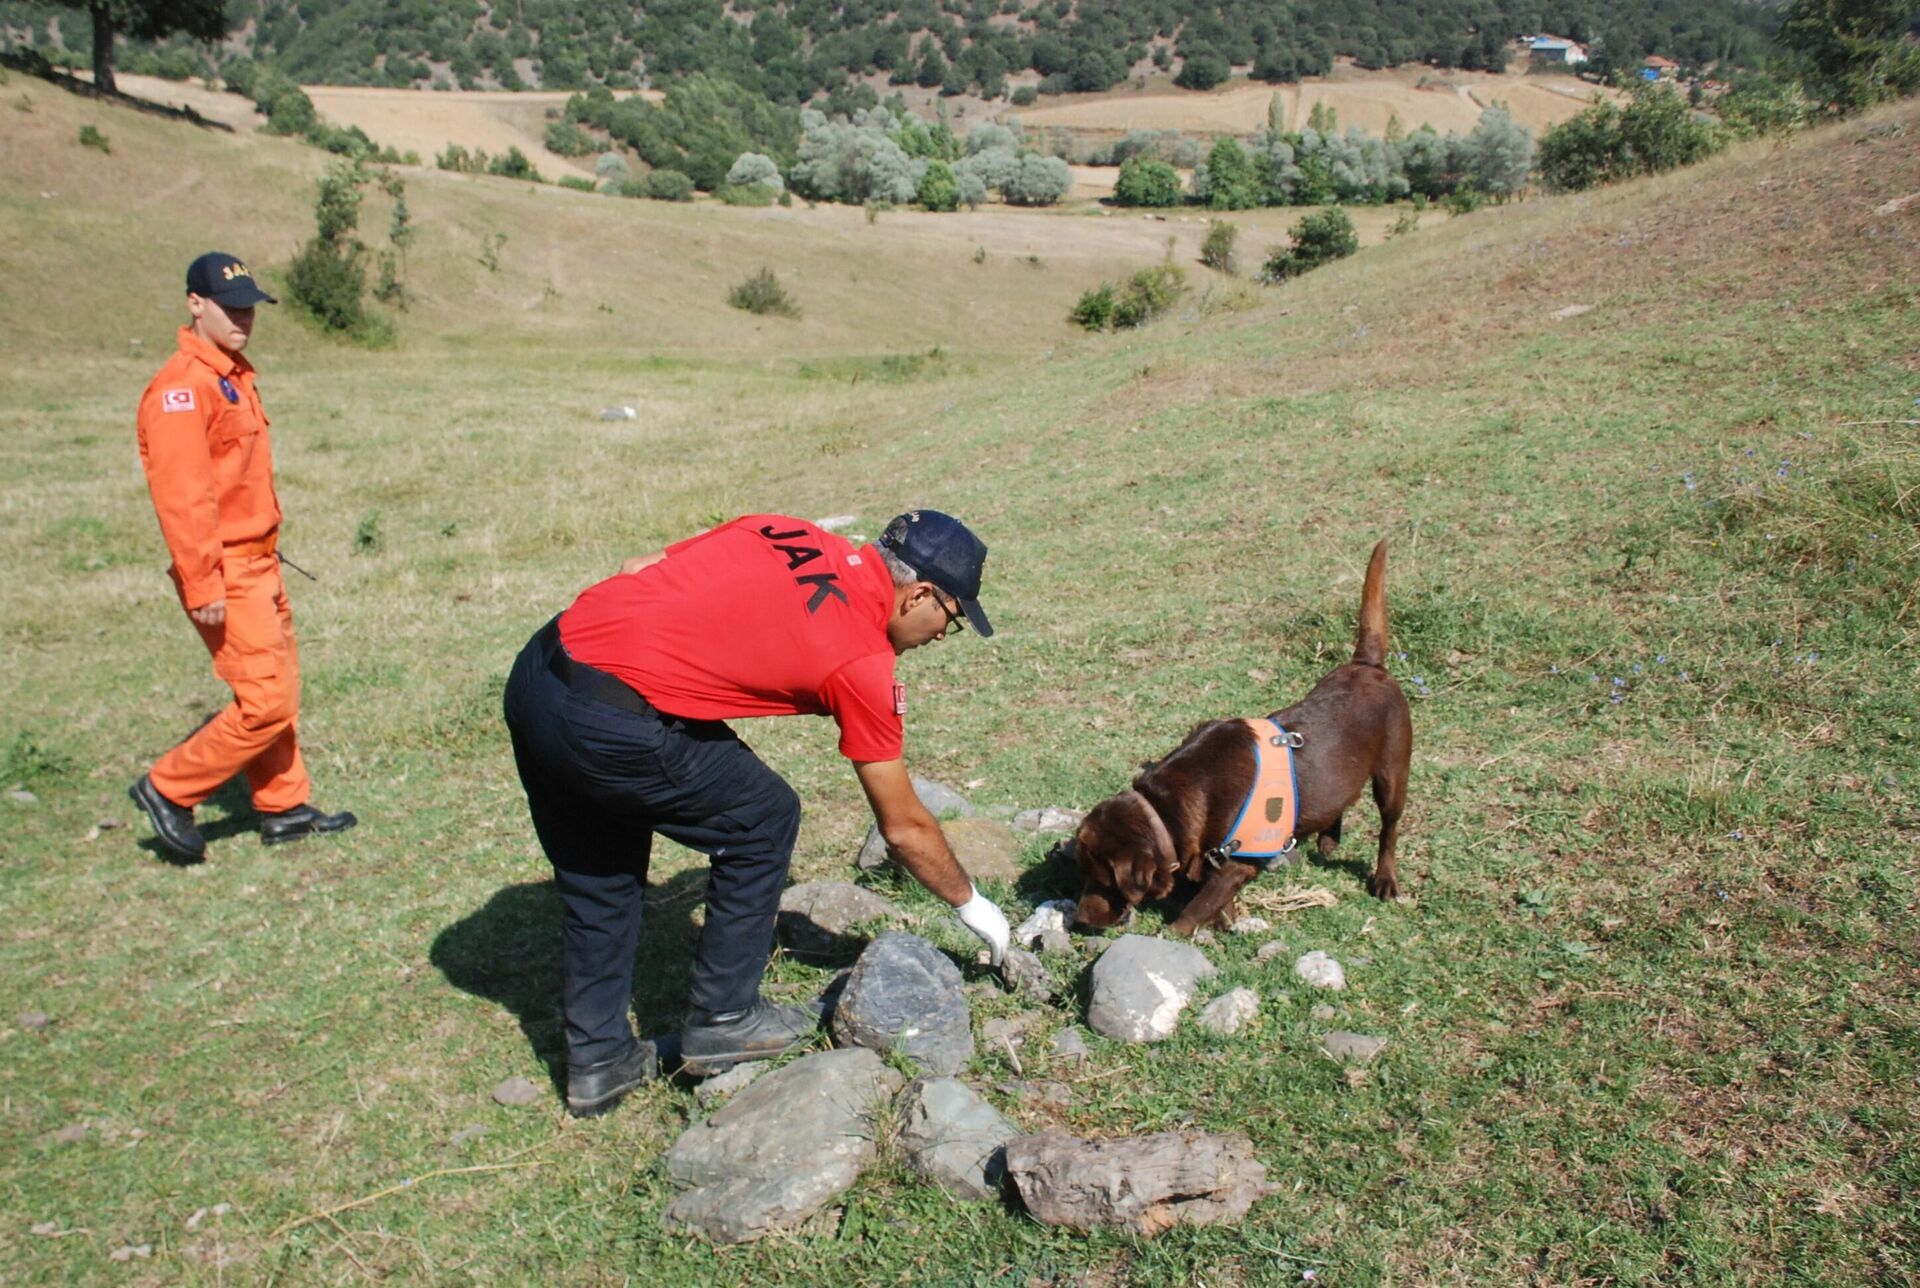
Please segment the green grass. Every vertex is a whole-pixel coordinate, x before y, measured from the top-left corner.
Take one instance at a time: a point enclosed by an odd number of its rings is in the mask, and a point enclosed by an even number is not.
[[[171,323],[124,324],[0,301],[9,334],[40,353],[39,325],[73,337],[70,362],[10,362],[0,405],[0,790],[24,783],[39,803],[0,799],[0,1261],[10,1282],[1198,1283],[1577,1283],[1902,1283],[1916,1264],[1915,840],[1919,835],[1914,579],[1920,446],[1913,419],[1914,251],[1860,213],[1915,185],[1900,139],[1846,126],[1617,192],[1481,212],[1326,268],[1232,317],[1177,319],[1011,363],[961,334],[781,352],[679,353],[566,316],[405,320],[394,350],[331,348],[278,311],[256,333],[292,557],[322,579],[290,581],[306,676],[302,731],[321,802],[365,819],[347,837],[266,852],[251,841],[243,794],[207,808],[213,860],[183,871],[156,860],[124,797],[125,784],[224,697],[171,597],[130,438],[131,409]],[[1082,1237],[916,1185],[891,1151],[852,1189],[836,1235],[718,1250],[659,1231],[671,1190],[655,1163],[697,1108],[685,1087],[652,1086],[605,1120],[569,1123],[556,1101],[503,1110],[487,1094],[512,1073],[542,1081],[558,1047],[557,914],[497,716],[505,669],[529,633],[622,558],[746,509],[859,514],[866,531],[916,503],[963,514],[991,543],[986,598],[1000,632],[910,656],[909,763],[989,804],[1092,804],[1201,718],[1268,711],[1347,653],[1367,549],[1389,534],[1393,668],[1413,698],[1417,744],[1397,906],[1363,896],[1374,818],[1361,807],[1339,858],[1304,874],[1341,901],[1280,920],[1289,955],[1255,966],[1256,938],[1214,944],[1219,986],[1260,989],[1262,1020],[1244,1036],[1129,1048],[1099,1040],[1064,1115],[1021,1112],[993,1088],[1011,1069],[983,1051],[968,1078],[1026,1125],[1105,1135],[1186,1127],[1247,1132],[1280,1188],[1241,1227]],[[782,720],[746,732],[807,801],[795,875],[844,877],[868,820],[827,721]],[[662,842],[635,1012],[649,1031],[678,1021],[702,867]],[[50,240],[58,220],[15,182],[0,201],[39,220],[7,253],[80,272],[82,251]],[[423,221],[422,287],[453,301],[471,236]],[[1288,961],[1318,947],[1349,963],[1349,991],[1325,1000],[1290,979]],[[1387,1036],[1383,1057],[1352,1077],[1315,1049],[1338,1026]],[[927,934],[970,961],[970,941],[927,896],[899,891]],[[1069,888],[1035,853],[1009,911]],[[779,959],[774,987],[812,988],[826,972]],[[145,139],[143,122],[112,117],[116,161]],[[135,217],[98,204],[85,218],[123,232]],[[597,422],[596,407],[638,404],[638,421]],[[1567,324],[1544,319],[1570,299],[1598,306]],[[1055,281],[1057,318],[1084,283]],[[1021,1008],[984,996],[977,1019]]]

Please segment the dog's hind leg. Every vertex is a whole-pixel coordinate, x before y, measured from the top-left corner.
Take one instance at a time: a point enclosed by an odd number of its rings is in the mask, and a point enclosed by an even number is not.
[[[1331,825],[1318,833],[1317,840],[1317,854],[1323,858],[1330,858],[1334,853],[1341,840],[1343,816],[1335,819]]]
[[[1398,894],[1396,850],[1398,825],[1406,803],[1407,780],[1405,770],[1376,772],[1372,779],[1373,795],[1379,811],[1381,827],[1376,865],[1368,884],[1370,892],[1381,900],[1393,900]]]

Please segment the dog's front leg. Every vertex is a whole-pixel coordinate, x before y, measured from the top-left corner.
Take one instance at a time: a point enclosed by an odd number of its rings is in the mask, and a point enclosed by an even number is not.
[[[1260,872],[1253,864],[1228,858],[1214,869],[1199,892],[1189,903],[1181,915],[1168,929],[1178,937],[1188,937],[1201,927],[1223,926],[1239,891]]]

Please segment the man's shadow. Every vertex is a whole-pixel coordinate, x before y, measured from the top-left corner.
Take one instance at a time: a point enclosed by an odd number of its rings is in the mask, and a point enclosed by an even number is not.
[[[558,1091],[565,1092],[565,1039],[562,1009],[563,987],[562,908],[551,879],[504,887],[493,894],[484,905],[439,932],[430,948],[430,960],[455,987],[503,1006],[515,1016],[534,1054],[546,1065]],[[633,1009],[637,1034],[644,1038],[678,1029],[685,1009],[693,950],[700,930],[692,914],[703,905],[708,869],[702,864],[672,874],[663,884],[649,884],[634,972]]]

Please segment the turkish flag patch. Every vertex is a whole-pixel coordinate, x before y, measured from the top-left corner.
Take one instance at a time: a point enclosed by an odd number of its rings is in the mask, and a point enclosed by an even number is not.
[[[162,411],[170,413],[175,412],[189,412],[195,410],[195,401],[193,391],[189,388],[165,390],[162,397]]]
[[[906,689],[903,683],[896,682],[893,686],[893,695],[894,713],[899,716],[906,714],[907,706]]]

